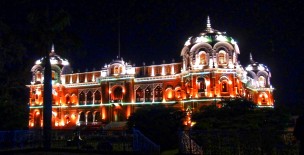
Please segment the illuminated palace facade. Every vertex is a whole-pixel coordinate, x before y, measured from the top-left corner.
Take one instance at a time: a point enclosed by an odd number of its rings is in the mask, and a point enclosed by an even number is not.
[[[52,94],[52,124],[53,128],[72,128],[76,126],[87,125],[99,125],[103,122],[120,121],[126,121],[129,116],[138,109],[147,105],[162,104],[166,106],[173,106],[185,111],[190,109],[195,110],[199,109],[202,105],[208,105],[215,104],[225,98],[245,98],[252,101],[261,107],[272,107],[274,103],[273,94],[273,89],[270,82],[271,73],[265,65],[255,62],[250,54],[250,64],[243,68],[237,59],[240,52],[237,43],[223,32],[213,29],[208,18],[206,30],[196,36],[189,38],[185,43],[180,54],[182,61],[176,62],[138,66],[132,65],[119,58],[104,66],[101,70],[73,73],[68,61],[56,54],[53,47],[50,53],[50,59],[52,71],[52,85],[53,89]],[[32,80],[30,85],[27,85],[30,91],[29,104],[30,109],[29,124],[29,128],[38,128],[43,126],[42,122],[43,102],[43,85],[44,75],[43,58],[37,60],[32,68]]]

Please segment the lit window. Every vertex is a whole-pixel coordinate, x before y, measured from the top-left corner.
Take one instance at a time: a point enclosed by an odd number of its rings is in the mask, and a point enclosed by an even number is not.
[[[259,76],[258,80],[260,88],[261,87],[265,87],[265,80],[264,76]]]
[[[221,50],[218,55],[219,64],[225,64],[226,62],[226,56],[225,58],[226,52],[223,50]]]
[[[206,58],[206,53],[204,51],[199,55],[200,61],[199,65],[200,64],[201,65],[205,65],[207,63]]]

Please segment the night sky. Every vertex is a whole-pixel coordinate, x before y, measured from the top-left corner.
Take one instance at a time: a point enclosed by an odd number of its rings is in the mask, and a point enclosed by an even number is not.
[[[99,69],[106,63],[110,63],[118,54],[118,34],[120,26],[120,52],[123,59],[139,66],[144,62],[149,66],[153,60],[158,65],[164,60],[169,63],[174,58],[178,63],[181,59],[180,53],[186,40],[191,36],[199,34],[206,28],[206,16],[210,16],[212,28],[225,32],[236,40],[240,49],[239,60],[243,66],[249,64],[249,53],[251,52],[254,60],[268,66],[272,74],[271,82],[275,90],[275,96],[276,102],[292,104],[302,102],[304,98],[303,91],[303,67],[302,63],[303,41],[303,1],[287,1],[283,2],[271,1],[252,1],[246,2],[240,1],[202,1],[181,0],[161,1],[141,0],[119,1],[112,0],[106,1],[101,0],[91,1],[40,1],[26,0],[18,2],[11,2],[7,0],[0,2],[0,19],[18,29],[27,30],[29,26],[26,19],[29,12],[46,8],[54,12],[62,9],[68,12],[70,16],[70,25],[65,29],[80,40],[80,47],[62,46],[58,40],[54,40],[56,53],[69,60],[73,69],[82,71],[87,70]],[[28,48],[27,55],[34,60],[42,57]]]

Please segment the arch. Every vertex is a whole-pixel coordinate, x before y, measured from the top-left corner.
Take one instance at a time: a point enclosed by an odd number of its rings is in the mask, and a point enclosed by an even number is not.
[[[201,77],[198,77],[197,81],[198,87],[198,92],[205,92],[206,86],[205,78]]]
[[[40,65],[34,65],[31,70],[31,72],[36,73],[38,71],[42,72],[43,71],[43,67]]]
[[[152,100],[153,94],[151,93],[153,93],[149,85],[145,90],[145,102],[152,102]]]
[[[198,55],[199,59],[199,64],[202,65],[207,65],[208,63],[207,53],[204,51],[199,51]]]
[[[117,86],[115,87],[114,88],[113,92],[112,101],[113,99],[115,103],[116,102],[118,101],[118,102],[122,101],[123,97],[123,91],[122,93],[123,88],[121,86]]]
[[[190,50],[191,53],[198,53],[199,51],[199,49],[204,49],[202,50],[206,51],[206,53],[211,53],[212,51],[212,46],[211,45],[207,43],[201,42],[202,43],[195,44]]]
[[[221,82],[221,92],[228,92],[228,82],[225,80]]]
[[[136,91],[136,102],[143,102],[144,92],[143,94],[143,89],[139,87]]]
[[[86,120],[85,113],[83,112],[79,112],[79,123],[80,125],[84,124]]]
[[[85,103],[85,94],[82,90],[81,93],[79,95],[79,105],[84,105]]]
[[[66,94],[65,97],[65,102],[66,104],[70,104],[71,102],[71,98],[69,94]]]
[[[234,49],[232,45],[226,42],[220,42],[216,43],[213,47],[213,50],[217,51],[217,52],[221,50],[219,49],[224,49],[225,51],[229,53],[229,55],[232,55],[232,53],[231,53]]]
[[[257,75],[252,71],[247,71],[247,74],[250,78],[255,79],[257,78]]]
[[[90,104],[94,103],[93,102],[93,93],[90,91],[88,91],[86,95],[86,99],[87,105]]]
[[[40,112],[38,111],[34,111],[34,127],[37,128],[41,127],[41,123],[42,117]]]
[[[71,103],[75,104],[76,102],[77,104],[77,97],[74,93],[72,94],[70,100],[71,98]]]
[[[261,104],[259,105],[268,105],[268,100],[269,102],[268,95],[264,92],[262,93],[260,93],[259,96],[259,102],[257,102]]]
[[[101,113],[97,111],[94,112],[95,117],[94,122],[101,122],[102,121],[101,117]]]
[[[266,85],[266,78],[264,76],[260,76],[259,75],[258,80],[259,87],[265,87]]]
[[[168,86],[170,87],[167,87],[166,92],[166,100],[170,100],[169,101],[173,99],[174,99],[174,89],[173,91],[172,87]]]
[[[87,118],[86,122],[89,124],[91,124],[93,121],[93,113],[91,111],[87,111],[89,112],[86,112]]]
[[[94,93],[94,99],[95,97],[94,102],[97,104],[101,103],[101,94],[99,90],[96,90]]]
[[[223,64],[227,64],[227,56],[225,55],[227,55],[225,50],[223,50],[221,49],[218,53],[218,56],[217,60],[218,58],[218,63],[219,65]]]
[[[154,92],[155,96],[154,101],[159,102],[161,102],[163,98],[163,92],[161,87],[159,86],[157,86],[154,90]]]
[[[175,87],[175,95],[176,99],[181,99],[182,97],[182,90],[180,86],[176,86],[178,87]]]

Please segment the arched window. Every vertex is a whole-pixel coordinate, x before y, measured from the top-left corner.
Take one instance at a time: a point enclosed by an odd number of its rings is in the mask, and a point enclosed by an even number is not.
[[[85,101],[85,93],[82,91],[79,95],[79,105],[84,105]]]
[[[88,91],[87,96],[87,104],[92,104],[93,100],[93,93],[90,91]]]
[[[136,91],[136,102],[143,102],[143,95],[144,97],[143,90],[140,88],[138,88]]]
[[[70,98],[70,96],[68,95],[66,95],[66,104],[70,104],[71,103]]]
[[[205,92],[206,87],[205,83],[205,79],[201,77],[202,78],[198,78],[197,80],[198,84],[199,87],[198,92]]]
[[[223,81],[222,84],[221,91],[224,92],[228,92],[228,85],[226,81]]]
[[[147,87],[145,90],[145,102],[151,102],[152,100],[152,96],[153,98],[152,92],[150,87]]]
[[[258,81],[260,87],[265,87],[265,82],[266,84],[265,80],[265,77],[263,76],[259,76]]]
[[[205,51],[201,51],[199,54],[199,64],[202,65],[206,65],[207,63],[206,55]]]
[[[93,121],[97,122],[101,122],[101,117],[100,112],[95,112],[95,120]]]
[[[84,112],[80,112],[79,117],[79,122],[80,124],[84,124],[85,122],[85,113]]]
[[[95,103],[101,103],[101,93],[97,90],[94,94],[95,99]]]
[[[220,50],[219,54],[218,55],[218,64],[226,64],[226,52],[224,50]]]
[[[155,89],[155,101],[158,102],[162,101],[163,97],[163,95],[162,88],[159,86],[158,85]]]
[[[114,69],[114,74],[119,74],[119,66],[115,66]]]
[[[93,121],[93,113],[91,112],[87,112],[87,122],[91,124]]]
[[[175,89],[175,96],[178,100],[179,99],[182,97],[181,93],[181,89],[182,88],[178,87],[176,88]]]

